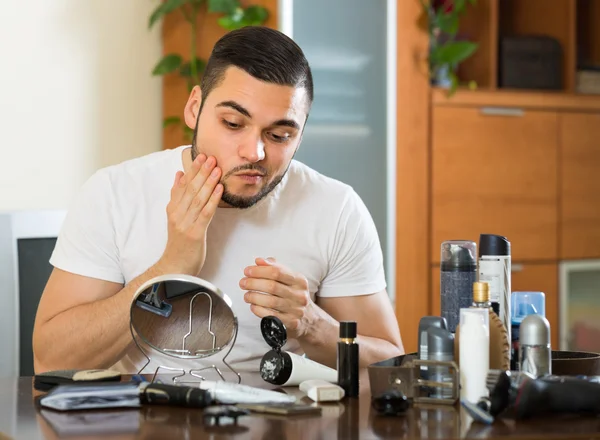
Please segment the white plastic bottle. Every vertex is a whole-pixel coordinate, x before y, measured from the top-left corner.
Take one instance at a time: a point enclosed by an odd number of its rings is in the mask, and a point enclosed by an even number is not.
[[[460,308],[460,344],[459,348],[460,376],[460,399],[474,403],[478,402],[480,398],[488,396],[488,391],[486,385],[486,381],[489,369],[489,311],[486,309],[468,308]]]

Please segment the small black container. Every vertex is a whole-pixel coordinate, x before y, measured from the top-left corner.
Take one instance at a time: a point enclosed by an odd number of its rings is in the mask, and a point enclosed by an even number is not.
[[[341,321],[340,328],[338,347],[337,353],[338,357],[337,363],[338,379],[338,385],[345,390],[345,397],[356,397],[359,393],[359,347],[356,341],[357,333],[357,323],[353,321]]]

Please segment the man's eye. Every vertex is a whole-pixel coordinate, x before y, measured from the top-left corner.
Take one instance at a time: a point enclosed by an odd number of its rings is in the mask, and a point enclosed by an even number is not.
[[[233,129],[237,129],[241,127],[241,125],[239,124],[233,123],[229,121],[225,120],[223,120],[223,122],[228,128]]]
[[[289,140],[290,136],[287,134],[283,136],[278,135],[273,133],[269,133],[270,138],[275,142],[278,143],[283,143]]]

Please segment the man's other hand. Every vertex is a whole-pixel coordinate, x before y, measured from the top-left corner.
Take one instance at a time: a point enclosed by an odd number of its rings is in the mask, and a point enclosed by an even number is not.
[[[239,284],[241,288],[247,291],[244,296],[245,302],[249,303],[251,311],[260,318],[272,315],[278,317],[286,327],[289,338],[300,338],[308,333],[323,312],[311,299],[307,281],[304,275],[297,273],[278,263],[272,258],[257,258],[255,261],[256,265],[246,267],[244,271],[245,277],[241,279]]]

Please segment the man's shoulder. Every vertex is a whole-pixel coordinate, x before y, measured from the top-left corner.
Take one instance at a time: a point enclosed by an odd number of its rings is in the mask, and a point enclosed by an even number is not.
[[[123,206],[131,205],[132,207],[140,201],[149,200],[154,198],[142,197],[141,193],[150,193],[158,195],[169,191],[176,172],[175,168],[181,169],[182,165],[177,163],[177,159],[181,157],[181,147],[174,149],[163,150],[150,153],[97,169],[84,183],[78,192],[80,198],[98,198],[111,199]]]
[[[343,218],[352,217],[358,221],[371,215],[361,197],[352,186],[335,178],[326,175],[301,162],[293,160],[288,171],[289,177],[286,190],[287,206],[293,205],[296,210],[309,210],[320,213],[320,222],[326,219],[336,222]]]
[[[303,193],[312,200],[319,199],[327,200],[332,199],[339,200],[340,197],[344,198],[354,194],[354,190],[350,185],[332,177],[328,176],[297,160],[293,160],[290,165],[288,173],[289,175],[289,183],[293,190]]]
[[[83,187],[103,187],[119,194],[136,194],[131,189],[140,187],[152,190],[167,184],[169,189],[176,172],[175,168],[182,169],[181,159],[181,150],[185,147],[178,147],[174,149],[167,149],[153,152],[100,168],[93,173]],[[120,190],[127,187],[126,191]]]
[[[142,174],[153,173],[159,170],[172,171],[167,165],[181,160],[181,152],[186,146],[183,146],[172,149],[168,149],[156,151],[140,156],[129,159],[116,164],[110,165],[97,171],[113,178],[117,178],[138,177]]]

